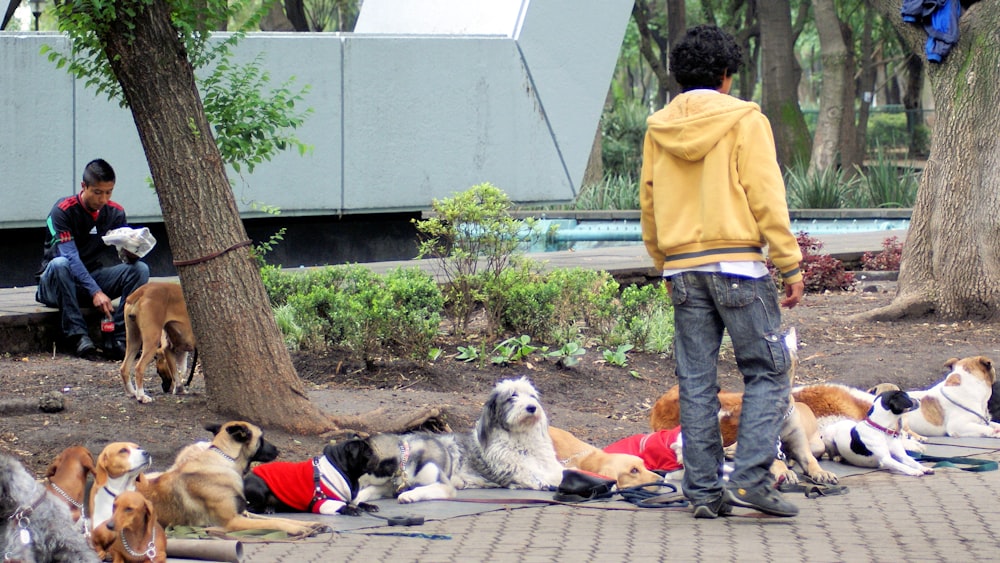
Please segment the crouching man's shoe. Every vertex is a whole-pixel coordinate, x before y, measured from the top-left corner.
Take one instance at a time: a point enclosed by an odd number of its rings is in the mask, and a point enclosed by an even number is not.
[[[84,335],[79,336],[75,348],[75,353],[77,357],[86,358],[92,358],[97,350],[95,345],[88,335],[84,334]]]

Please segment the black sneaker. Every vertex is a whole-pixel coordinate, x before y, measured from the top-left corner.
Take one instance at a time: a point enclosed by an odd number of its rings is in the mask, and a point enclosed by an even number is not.
[[[732,508],[727,502],[725,496],[713,501],[701,502],[694,504],[693,517],[697,519],[714,519],[721,516],[727,516],[731,514]]]
[[[91,339],[88,335],[85,334],[80,336],[76,343],[75,352],[76,356],[83,358],[90,358],[96,353],[96,347]]]
[[[103,349],[105,358],[112,361],[120,361],[124,359],[125,355],[125,345],[121,341],[115,340]]]
[[[799,511],[798,507],[784,500],[782,494],[773,488],[765,486],[752,491],[734,486],[730,486],[725,489],[725,498],[730,505],[753,509],[770,515],[782,517],[792,517],[797,515]]]

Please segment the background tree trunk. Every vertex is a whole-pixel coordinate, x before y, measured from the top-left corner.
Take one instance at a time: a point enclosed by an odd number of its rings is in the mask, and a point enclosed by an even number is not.
[[[981,2],[971,6],[961,19],[961,38],[942,63],[929,66],[929,75],[935,101],[936,121],[930,153],[922,178],[903,255],[896,297],[891,305],[866,314],[863,318],[885,320],[916,316],[932,312],[948,320],[969,318],[996,320],[1000,315],[1000,191],[995,188],[1000,182],[1000,137],[996,133],[1000,125],[1000,90],[996,86],[1000,76],[1000,37],[995,33],[1000,25],[1000,2]],[[914,52],[922,52],[926,38],[922,29],[901,22],[898,3],[891,0],[869,0],[899,31]]]
[[[795,34],[792,27],[789,0],[766,0],[757,4],[760,29],[762,71],[762,110],[771,122],[774,133],[779,163],[787,166],[797,161],[808,162],[811,146],[811,140],[805,120],[798,102],[798,88],[801,75],[801,70],[794,53]]]
[[[177,267],[202,358],[208,399],[219,413],[300,433],[317,433],[335,429],[333,422],[310,404],[273,317],[257,264],[246,245],[247,239],[218,148],[204,114],[191,65],[171,21],[170,7],[162,0],[132,3],[137,13],[131,30],[123,20],[115,20],[103,33],[106,54],[131,109],[148,160],[172,248],[178,261],[197,261],[191,265]]]
[[[846,63],[848,58],[847,49],[841,30],[841,23],[837,15],[833,0],[815,0],[813,4],[815,21],[819,34],[822,81],[820,94],[819,111],[808,172],[811,175],[836,166],[841,137],[842,120],[845,113],[845,97],[844,92],[848,78]],[[849,110],[853,118],[853,106]]]

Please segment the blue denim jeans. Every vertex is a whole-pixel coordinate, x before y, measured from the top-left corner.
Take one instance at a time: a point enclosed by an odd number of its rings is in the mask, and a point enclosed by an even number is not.
[[[80,308],[82,303],[88,307],[93,307],[92,296],[83,288],[77,285],[70,270],[68,260],[63,257],[57,257],[48,263],[40,278],[36,294],[36,301],[60,310],[62,335],[71,339],[90,333]],[[114,333],[117,340],[124,341],[125,335],[123,306],[125,300],[134,290],[148,282],[149,276],[148,265],[140,261],[133,264],[121,264],[95,270],[89,273],[101,289],[111,299],[122,298],[113,314],[115,329]]]
[[[745,381],[734,470],[730,476],[730,485],[750,489],[772,485],[769,468],[776,454],[776,442],[782,418],[787,410],[790,387],[787,375],[789,356],[781,331],[777,289],[771,277],[754,279],[718,273],[684,272],[669,278],[672,283],[671,297],[674,308],[676,368],[680,390],[680,417],[683,437],[684,493],[693,503],[714,502],[724,492],[719,470],[724,459],[718,420],[719,409],[717,368],[718,356],[724,329],[729,332],[738,367]]]

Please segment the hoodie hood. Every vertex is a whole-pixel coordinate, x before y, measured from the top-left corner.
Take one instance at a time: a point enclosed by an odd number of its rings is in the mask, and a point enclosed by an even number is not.
[[[658,145],[677,158],[690,161],[699,161],[726,135],[732,131],[735,124],[749,113],[761,111],[758,105],[728,95],[710,91],[692,91],[680,95],[664,108],[647,118],[647,132]]]

